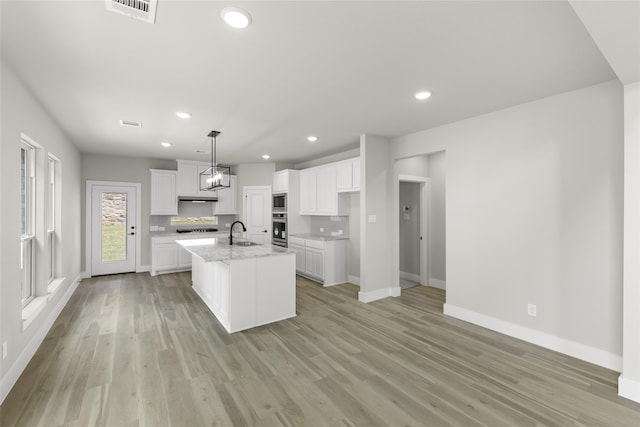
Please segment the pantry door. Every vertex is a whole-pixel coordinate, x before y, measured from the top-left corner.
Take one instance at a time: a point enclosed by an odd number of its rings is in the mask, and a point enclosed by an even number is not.
[[[245,186],[243,189],[243,217],[247,229],[246,238],[251,241],[262,244],[271,244],[271,186]]]
[[[95,183],[87,182],[87,193],[90,193],[90,198],[87,227],[91,241],[86,245],[91,259],[87,264],[91,268],[87,273],[91,276],[135,272],[139,238],[138,221],[139,214],[138,189],[139,184],[109,183]]]

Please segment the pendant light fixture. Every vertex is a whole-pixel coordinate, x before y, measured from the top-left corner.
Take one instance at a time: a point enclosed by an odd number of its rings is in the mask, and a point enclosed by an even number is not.
[[[221,132],[213,130],[206,136],[211,137],[211,166],[204,171],[200,173],[200,191],[213,191],[230,187],[230,167],[218,165],[216,157],[216,138]]]

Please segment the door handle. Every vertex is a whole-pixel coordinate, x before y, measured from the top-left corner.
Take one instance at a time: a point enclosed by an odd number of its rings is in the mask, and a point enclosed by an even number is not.
[[[265,230],[262,231],[265,233],[267,233],[269,231],[265,229]]]
[[[133,232],[127,234],[131,235],[135,235],[135,233]]]

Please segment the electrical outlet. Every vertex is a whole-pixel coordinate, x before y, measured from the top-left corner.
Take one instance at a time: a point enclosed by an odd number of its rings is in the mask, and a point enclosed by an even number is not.
[[[225,223],[224,227],[225,226],[227,228],[231,227],[230,226],[230,223]]]
[[[158,228],[160,227],[156,226],[150,226],[150,231],[158,231]]]
[[[324,232],[325,231],[324,227],[320,227],[319,230],[320,232]]]
[[[537,315],[537,306],[533,304],[528,304],[528,315],[531,316],[536,317]]]
[[[377,218],[375,214],[371,215],[368,215],[368,223],[375,223],[377,222]]]
[[[8,345],[7,341],[4,341],[2,344],[2,359],[4,359],[7,357],[8,351]]]
[[[159,228],[158,226],[158,231],[165,231],[165,227],[161,226]]]

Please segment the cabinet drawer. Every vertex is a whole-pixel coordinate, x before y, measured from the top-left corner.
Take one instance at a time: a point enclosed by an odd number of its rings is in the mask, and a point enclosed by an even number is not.
[[[304,247],[305,245],[305,239],[303,238],[293,236],[289,236],[289,240],[288,238],[290,244],[297,245]]]
[[[325,245],[325,242],[323,241],[316,240],[306,239],[306,247],[311,248],[320,249],[324,249]]]

